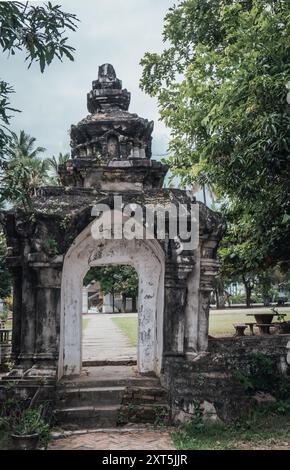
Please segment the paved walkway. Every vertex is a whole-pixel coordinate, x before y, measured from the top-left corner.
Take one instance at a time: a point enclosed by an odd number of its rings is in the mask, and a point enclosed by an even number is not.
[[[121,431],[86,433],[88,434],[75,435],[53,441],[50,444],[48,450],[174,450],[175,448],[174,444],[170,436],[169,432],[154,430],[147,430],[143,431],[137,430],[135,431],[125,432]]]
[[[112,320],[113,314],[88,314],[83,316],[84,323],[83,334],[83,361],[123,361],[136,360],[137,350],[135,346],[132,346],[129,340]],[[127,315],[113,315],[119,317],[125,316]]]

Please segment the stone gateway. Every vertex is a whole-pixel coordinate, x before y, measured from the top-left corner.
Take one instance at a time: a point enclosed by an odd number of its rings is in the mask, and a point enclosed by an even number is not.
[[[63,186],[38,188],[27,211],[20,207],[1,212],[1,219],[8,243],[7,262],[13,281],[13,321],[12,352],[15,368],[9,375],[9,380],[16,379],[18,384],[36,383],[39,378],[44,378],[54,385],[58,379],[81,375],[82,363],[82,286],[84,275],[93,266],[116,264],[133,265],[139,275],[137,365],[140,374],[157,376],[168,394],[173,421],[183,421],[194,414],[194,403],[197,399],[212,417],[225,417],[240,406],[243,394],[229,373],[231,365],[239,361],[245,365],[251,352],[258,350],[272,356],[277,363],[286,366],[287,341],[279,338],[253,338],[208,340],[209,298],[218,266],[216,258],[218,245],[225,229],[222,218],[203,204],[196,202],[191,192],[162,187],[168,169],[166,165],[151,159],[151,148],[153,123],[129,112],[130,94],[122,85],[112,65],[104,64],[99,69],[98,79],[94,81],[86,99],[89,115],[71,128],[71,159],[58,168]],[[199,230],[197,244],[194,249],[188,249],[178,239],[169,237],[166,221],[164,239],[94,239],[91,228],[95,218],[91,210],[100,203],[112,209],[114,197],[122,197],[123,204],[144,208],[149,205],[199,205]],[[89,420],[91,413],[89,408],[86,412]]]
[[[153,123],[128,112],[130,93],[124,89],[111,64],[104,64],[99,69],[99,75],[87,97],[89,115],[71,128],[72,159],[58,169],[64,186],[40,188],[33,198],[31,209],[27,212],[18,207],[2,214],[9,247],[7,260],[14,282],[13,358],[17,363],[17,375],[57,377],[80,374],[82,361],[81,354],[82,324],[81,315],[83,277],[90,267],[108,264],[131,264],[139,274],[139,302],[138,367],[140,372],[161,375],[165,357],[189,357],[207,349],[208,334],[209,295],[211,291],[211,283],[217,269],[216,250],[223,231],[223,224],[219,215],[199,203],[200,232],[197,250],[182,250],[175,239],[156,240],[96,240],[91,236],[92,208],[97,203],[112,205],[114,196],[122,196],[124,204],[139,204],[142,208],[149,204],[193,204],[195,200],[191,193],[175,189],[161,189],[168,167],[151,159],[151,147]]]

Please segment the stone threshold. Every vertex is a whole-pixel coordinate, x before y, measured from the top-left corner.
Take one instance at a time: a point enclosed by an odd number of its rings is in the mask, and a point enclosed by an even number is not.
[[[82,367],[89,367],[108,366],[132,366],[137,365],[137,360],[133,359],[126,359],[122,360],[87,360],[82,362]]]

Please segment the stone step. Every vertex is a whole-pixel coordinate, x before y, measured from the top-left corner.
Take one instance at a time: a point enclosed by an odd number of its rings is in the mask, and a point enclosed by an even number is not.
[[[92,406],[113,405],[120,405],[122,401],[123,396],[125,392],[125,387],[88,387],[84,388],[65,388],[58,390],[56,404],[57,408],[73,407],[78,406],[84,406],[88,405]]]
[[[111,367],[105,368],[95,367],[85,369],[80,377],[65,378],[57,384],[57,398],[55,404],[55,412],[56,424],[64,429],[105,428],[120,426],[132,423],[137,424],[161,424],[170,422],[170,413],[167,392],[161,387],[159,378],[151,375],[142,375],[128,367]]]
[[[121,405],[107,406],[80,406],[68,408],[55,409],[54,414],[56,425],[64,429],[81,429],[98,428],[115,427],[118,420],[118,415]]]
[[[107,405],[128,404],[145,404],[156,403],[167,404],[167,392],[160,387],[138,387],[96,387],[74,388],[65,388],[59,389],[57,393],[56,406],[58,408],[81,406]]]
[[[168,405],[155,404],[145,405],[131,405],[97,406],[82,406],[67,408],[54,409],[55,424],[63,429],[68,429],[73,430],[80,429],[105,428],[128,425],[128,423],[149,424],[161,425],[170,423],[170,414]]]
[[[98,378],[90,377],[78,379],[79,378],[73,379],[63,380],[59,383],[58,388],[84,388],[117,387],[156,387],[160,386],[160,382],[158,378],[154,377],[142,377],[118,379],[112,378]]]
[[[94,367],[109,366],[122,366],[120,365],[128,366],[132,366],[137,365],[137,360],[132,358],[126,358],[128,357],[118,360],[106,360],[88,359],[83,361],[82,364],[83,367],[91,367],[96,366]]]
[[[144,405],[145,404],[140,404],[130,403],[121,407],[118,414],[119,419],[118,422],[119,425],[126,425],[130,423],[135,424],[142,424],[165,425],[169,425],[171,420],[170,419],[170,408],[168,404],[153,403]]]
[[[122,404],[148,404],[152,403],[153,404],[168,404],[168,392],[160,386],[142,387],[138,386],[133,386],[127,387],[124,393],[123,398]]]

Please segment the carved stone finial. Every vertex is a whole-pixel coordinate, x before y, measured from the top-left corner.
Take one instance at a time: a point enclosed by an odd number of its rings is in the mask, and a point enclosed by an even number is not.
[[[116,73],[114,67],[110,64],[104,64],[100,66],[99,65],[98,80],[101,82],[112,82],[116,80]]]
[[[92,85],[92,89],[87,98],[88,107],[88,111],[93,114],[95,113],[104,112],[112,110],[123,110],[127,111],[130,103],[130,93],[124,89],[122,91],[122,81],[117,78],[114,68],[111,64],[104,64],[99,67],[97,80],[93,81]]]

